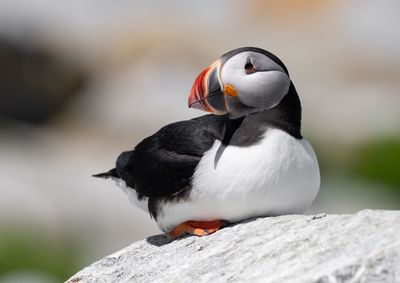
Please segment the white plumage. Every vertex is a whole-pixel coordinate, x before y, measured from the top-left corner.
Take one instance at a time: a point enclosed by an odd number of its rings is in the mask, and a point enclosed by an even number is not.
[[[215,155],[221,143],[218,139],[212,147],[204,154],[195,171],[192,181],[193,186],[188,199],[179,201],[161,203],[161,208],[157,218],[157,224],[163,231],[167,232],[183,222],[192,220],[197,221],[225,220],[231,222],[235,222],[259,216],[272,216],[284,214],[301,213],[307,209],[318,193],[320,184],[319,166],[314,151],[306,139],[296,139],[284,131],[277,129],[268,129],[259,143],[247,147],[229,146],[224,151],[215,169],[214,164]],[[131,201],[136,205],[147,211],[147,198],[139,201],[135,191],[125,187],[123,180],[121,184]]]

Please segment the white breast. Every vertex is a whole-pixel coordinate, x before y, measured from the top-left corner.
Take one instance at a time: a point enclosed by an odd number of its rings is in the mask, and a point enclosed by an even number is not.
[[[149,198],[145,197],[140,200],[138,199],[138,195],[135,190],[127,186],[125,181],[121,179],[117,178],[112,178],[116,183],[128,197],[131,203],[147,212],[148,212],[148,199]]]
[[[258,216],[267,216],[296,213],[302,213],[309,207],[319,191],[320,179],[318,163],[314,152],[310,144],[305,139],[297,140],[282,130],[274,129],[269,129],[260,142],[249,147],[228,146],[219,160],[216,168],[214,168],[214,161],[216,153],[220,145],[220,141],[216,141],[210,150],[205,153],[197,167],[192,181],[193,185],[189,201],[165,203],[157,219],[157,223],[162,230],[168,231],[183,222],[191,220],[203,221],[220,219],[234,222]]]

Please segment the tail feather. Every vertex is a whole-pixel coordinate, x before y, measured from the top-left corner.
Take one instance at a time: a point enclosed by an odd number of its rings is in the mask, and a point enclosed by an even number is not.
[[[103,178],[105,179],[110,178],[118,178],[120,177],[117,172],[115,168],[112,169],[107,172],[96,174],[92,175],[92,177]]]

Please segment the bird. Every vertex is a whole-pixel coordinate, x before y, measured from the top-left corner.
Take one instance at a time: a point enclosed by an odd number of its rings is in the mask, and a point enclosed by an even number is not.
[[[188,107],[210,113],[199,117],[166,125],[154,134],[144,139],[131,150],[121,152],[112,170],[92,176],[115,180],[132,203],[150,214],[162,231],[173,239],[187,235],[205,236],[213,233],[230,224],[254,218],[304,213],[317,196],[320,186],[320,175],[317,157],[311,145],[301,134],[301,122],[302,110],[300,100],[287,68],[279,58],[270,52],[256,47],[240,47],[224,54],[201,72],[195,79],[188,97]]]

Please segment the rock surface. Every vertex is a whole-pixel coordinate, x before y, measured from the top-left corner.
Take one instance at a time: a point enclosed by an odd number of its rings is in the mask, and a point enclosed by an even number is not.
[[[264,282],[400,282],[400,211],[379,211],[365,210],[352,215],[328,215],[322,214],[313,216],[295,215],[262,218],[249,221],[225,228],[207,237],[188,237],[172,241],[164,235],[157,235],[135,243],[124,249],[102,259],[79,272],[66,282],[225,282],[229,281]]]

